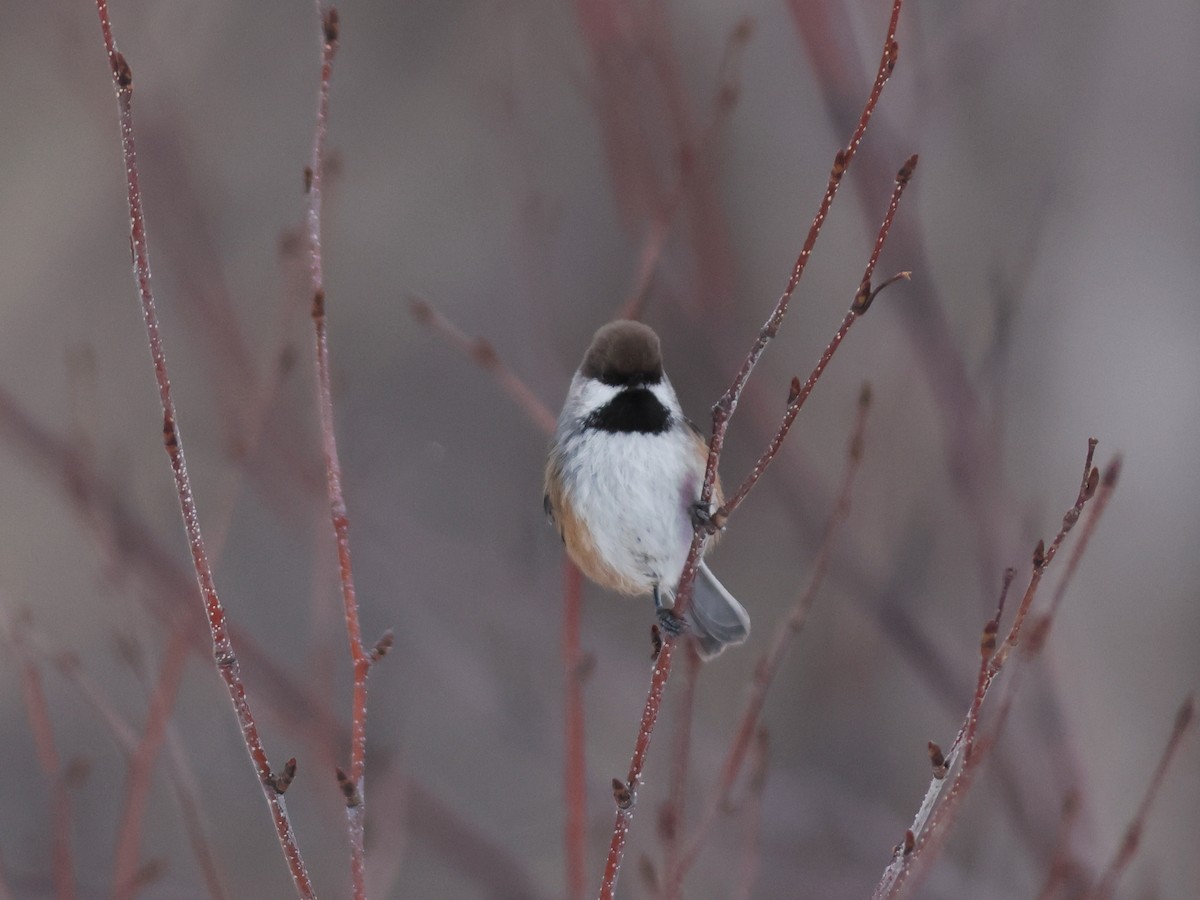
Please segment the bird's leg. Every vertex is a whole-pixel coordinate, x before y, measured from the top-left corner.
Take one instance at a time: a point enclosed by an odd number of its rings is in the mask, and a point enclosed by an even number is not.
[[[653,588],[653,596],[659,625],[663,632],[673,638],[677,637],[686,630],[686,622],[674,613],[673,609],[664,604],[657,584]]]
[[[725,526],[701,501],[696,501],[690,508],[690,519],[694,528],[702,528],[710,535],[722,530]]]

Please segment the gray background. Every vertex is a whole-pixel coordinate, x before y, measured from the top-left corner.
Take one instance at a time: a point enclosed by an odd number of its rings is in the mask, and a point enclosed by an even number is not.
[[[759,451],[795,374],[806,374],[852,297],[896,166],[912,151],[922,159],[880,270],[914,269],[913,280],[884,294],[830,367],[780,458],[736,518],[712,563],[754,616],[754,636],[701,675],[689,807],[694,814],[718,768],[757,655],[806,580],[864,378],[876,389],[864,465],[833,573],[766,703],[771,745],[755,897],[868,895],[928,783],[925,741],[949,743],[971,695],[979,639],[1005,565],[1021,566],[1073,501],[1087,436],[1126,459],[1122,483],[1054,626],[1044,658],[1024,671],[1012,718],[923,896],[1032,897],[1043,880],[1063,794],[1077,787],[1084,802],[1072,849],[1093,873],[1116,848],[1183,697],[1200,683],[1198,557],[1200,109],[1194,78],[1200,7],[1186,0],[1150,4],[914,2],[902,14],[900,63],[785,324],[734,419],[722,472],[735,483]],[[376,897],[490,897],[506,879],[478,849],[420,804],[448,810],[549,897],[562,893],[561,549],[540,514],[543,439],[490,379],[410,319],[406,298],[419,292],[470,334],[486,336],[545,405],[556,410],[591,331],[612,316],[633,283],[648,222],[677,176],[681,134],[689,135],[699,166],[656,273],[647,311],[686,409],[703,422],[780,291],[875,62],[888,10],[875,0],[837,9],[821,54],[808,53],[786,2],[625,2],[602,52],[583,23],[587,2],[346,2],[333,88],[325,253],[338,422],[365,632],[396,628],[397,650],[371,678],[368,839]],[[349,680],[316,443],[307,295],[280,236],[301,221],[317,73],[316,18],[310,3],[113,1],[117,40],[131,63],[155,283],[186,449],[228,612],[296,683],[346,716]],[[110,486],[178,567],[188,564],[132,282],[115,107],[94,9],[80,2],[7,5],[0,41],[0,383],[43,428],[72,438],[88,477]],[[29,609],[51,652],[74,650],[92,682],[138,723],[146,703],[115,642],[133,638],[156,667],[166,633],[147,609],[199,601],[164,593],[104,516],[79,516],[56,466],[3,429],[0,444],[0,599]],[[200,654],[187,668],[174,721],[196,776],[221,872],[233,897],[288,896],[289,882],[221,684]],[[647,683],[649,605],[587,590],[583,633],[596,664],[587,685],[589,885],[598,878],[611,821],[610,777],[625,772]],[[87,700],[45,666],[58,750],[90,768],[73,792],[75,869],[85,897],[108,894],[124,760]],[[0,657],[0,853],[18,896],[50,896],[50,813],[8,644]],[[258,668],[246,665],[271,758],[300,757],[300,777],[287,797],[321,896],[348,896],[343,830],[325,730],[287,727]],[[1185,897],[1200,891],[1200,744],[1193,734],[1171,772],[1121,896]],[[166,863],[145,897],[206,896],[160,766],[147,816],[142,858]],[[622,896],[650,897],[637,860],[661,860],[655,822],[670,766],[670,697],[634,825]],[[744,815],[718,826],[688,884],[688,897],[728,897],[744,848]],[[757,26],[741,57],[738,103],[708,139],[721,48],[743,15]],[[953,456],[969,426],[949,397],[977,396],[985,441]],[[901,610],[946,669],[899,636],[888,611]],[[815,74],[842,65],[847,93],[822,97]],[[682,129],[667,117],[672,99],[686,103]],[[616,153],[613,135],[640,136]]]

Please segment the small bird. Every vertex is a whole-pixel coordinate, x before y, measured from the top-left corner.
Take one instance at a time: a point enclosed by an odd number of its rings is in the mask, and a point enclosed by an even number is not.
[[[701,508],[700,497],[709,449],[705,438],[682,413],[675,391],[664,373],[659,338],[648,325],[620,319],[598,329],[572,381],[556,429],[545,472],[544,510],[558,529],[571,559],[589,578],[601,586],[626,595],[653,595],[661,624],[678,634],[681,622],[670,611],[697,521],[707,520],[711,510]],[[748,613],[701,562],[691,603],[682,620],[697,640],[701,656],[707,659],[748,637],[750,624]],[[723,502],[719,481],[713,493],[717,507]]]

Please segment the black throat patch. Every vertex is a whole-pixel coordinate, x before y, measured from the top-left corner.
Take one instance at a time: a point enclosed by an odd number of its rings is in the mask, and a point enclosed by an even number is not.
[[[661,434],[671,427],[671,416],[669,411],[659,400],[652,391],[644,387],[624,389],[606,404],[590,414],[584,422],[584,428],[612,433],[630,433]]]

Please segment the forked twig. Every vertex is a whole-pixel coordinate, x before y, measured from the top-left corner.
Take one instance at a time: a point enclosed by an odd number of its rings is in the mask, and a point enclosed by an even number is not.
[[[716,787],[711,792],[701,817],[686,841],[684,850],[675,865],[669,865],[666,878],[668,898],[676,896],[681,888],[684,876],[693,864],[721,810],[729,804],[733,787],[754,744],[765,699],[789,646],[802,630],[832,561],[835,533],[849,514],[851,490],[860,467],[871,396],[869,386],[864,385],[860,395],[855,423],[848,445],[847,459],[834,505],[825,527],[808,584],[787,615],[777,626],[767,650],[758,661],[749,695],[729,750],[723,763]]]
[[[227,627],[225,611],[218,595],[203,540],[179,432],[152,289],[145,221],[141,200],[132,111],[133,78],[130,66],[115,45],[106,0],[95,0],[117,99],[126,178],[134,272],[163,411],[163,440],[172,467],[181,513],[184,521],[196,579],[203,599],[217,668],[226,685],[252,763],[272,815],[278,838],[298,893],[303,899],[316,896],[300,853],[282,795],[274,788],[272,771],[257,728]]]
[[[984,701],[1013,650],[1019,645],[1027,648],[1027,657],[1036,656],[1043,647],[1053,615],[1074,574],[1114,490],[1120,470],[1120,457],[1112,459],[1102,475],[1092,464],[1097,441],[1090,439],[1080,488],[1074,505],[1065,513],[1062,524],[1049,548],[1040,540],[1032,556],[1029,581],[1010,628],[997,650],[999,629],[1008,589],[1014,575],[1011,569],[1006,575],[994,617],[984,625],[980,646],[980,669],[971,703],[951,747],[944,754],[931,743],[931,756],[935,773],[904,841],[898,845],[873,895],[874,900],[896,897],[916,882],[941,849],[974,778],[1006,722],[1012,699],[1011,695],[1005,698],[990,734],[984,739],[977,738]],[[1046,569],[1087,506],[1089,512],[1047,612],[1038,618],[1029,640],[1020,645],[1022,630]]]
[[[718,463],[728,425],[747,380],[771,339],[775,336],[804,270],[845,171],[853,159],[884,86],[895,65],[898,53],[896,31],[903,0],[894,0],[876,78],[848,146],[837,152],[824,194],[786,286],[775,307],[730,386],[713,409],[713,422],[710,449],[700,496],[700,508],[707,508],[712,500]],[[626,781],[613,780],[617,809],[600,890],[600,900],[612,900],[625,849],[637,790],[671,667],[675,641],[667,639],[658,653]],[[709,530],[702,523],[696,529],[675,595],[675,614],[682,614],[687,608]],[[860,288],[848,318],[865,312],[876,293],[870,288],[869,273],[874,267],[903,184],[899,184],[868,266],[868,274]],[[823,369],[849,327],[845,321],[817,368]],[[804,399],[794,395],[789,404],[790,417],[794,420],[793,402],[797,412]],[[720,527],[724,520],[714,515],[710,527]],[[781,431],[785,435],[790,419]]]
[[[319,0],[315,3],[321,26],[322,60],[311,162],[305,173],[308,202],[307,218],[318,401],[331,521],[337,549],[344,613],[353,667],[352,723],[349,772],[335,771],[345,799],[348,832],[351,850],[351,872],[354,898],[362,900],[366,897],[364,836],[365,830],[365,767],[368,675],[373,664],[389,650],[394,639],[388,630],[371,651],[363,644],[349,544],[349,520],[343,489],[334,422],[321,245],[322,188],[332,63],[338,46],[340,23],[336,7],[323,8]]]

